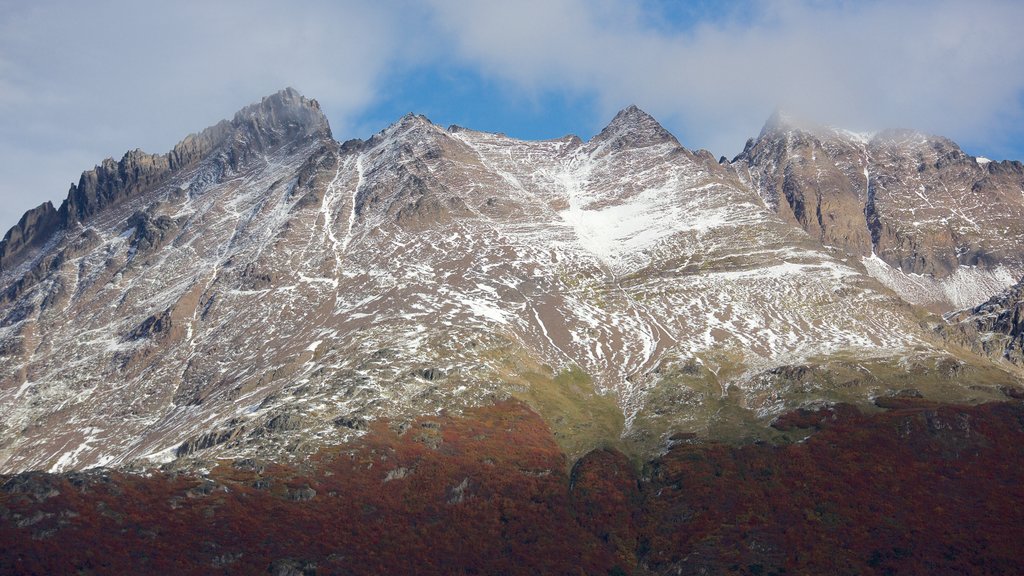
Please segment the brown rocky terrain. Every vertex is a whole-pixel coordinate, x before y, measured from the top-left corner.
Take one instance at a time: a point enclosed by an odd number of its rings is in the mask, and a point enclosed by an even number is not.
[[[1020,282],[1012,287],[994,296],[986,302],[970,310],[963,311],[949,318],[950,326],[945,330],[954,338],[958,338],[980,352],[999,359],[1003,359],[1017,365],[1024,365],[1024,282]]]
[[[824,243],[866,258],[875,255],[881,262],[870,267],[872,273],[907,299],[945,311],[976,305],[995,292],[1016,281],[1024,272],[1024,166],[1014,161],[995,162],[967,155],[952,141],[907,130],[891,130],[865,136],[827,127],[805,125],[777,113],[731,164],[741,177],[757,189],[768,205]],[[984,289],[973,290],[964,277],[970,277]]]

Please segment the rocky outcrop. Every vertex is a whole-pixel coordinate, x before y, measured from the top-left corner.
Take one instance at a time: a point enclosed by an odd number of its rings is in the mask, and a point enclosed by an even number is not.
[[[9,230],[0,243],[0,271],[8,269],[19,260],[19,256],[32,248],[40,246],[57,230],[59,221],[57,211],[49,201],[25,213],[16,225]]]
[[[128,223],[132,230],[130,241],[134,256],[151,252],[158,249],[171,239],[178,228],[177,222],[168,215],[159,215],[155,217],[146,212],[138,212],[130,218]]]
[[[955,340],[968,345],[979,352],[995,358],[1004,359],[1018,366],[1024,366],[1024,278],[1014,286],[971,310],[963,312],[949,319],[951,325],[942,328],[944,332]]]
[[[172,318],[172,311],[168,309],[159,313],[149,316],[141,323],[135,327],[125,336],[125,340],[130,341],[144,339],[157,339],[165,337],[170,334],[173,325]]]
[[[239,111],[231,121],[223,121],[197,134],[189,135],[166,154],[150,154],[138,149],[127,152],[120,160],[107,159],[91,170],[83,172],[77,184],[72,185],[67,197],[57,210],[48,202],[26,213],[0,243],[0,272],[10,269],[23,259],[30,249],[40,246],[56,233],[84,222],[107,207],[115,205],[163,183],[176,174],[217,153],[216,161],[225,169],[236,169],[256,155],[278,146],[315,138],[331,139],[330,127],[317,102],[304,97],[292,88],[287,88]]]
[[[758,191],[769,206],[825,244],[861,256],[875,254],[891,266],[904,272],[946,278],[962,266],[996,267],[1003,265],[1016,269],[1024,265],[1024,199],[1019,192],[1024,186],[1024,172],[1019,162],[992,162],[967,155],[951,140],[907,130],[890,130],[872,135],[855,134],[838,129],[802,124],[777,113],[768,122],[757,139],[752,139],[730,165]]]
[[[205,433],[197,437],[187,440],[177,447],[175,451],[177,457],[187,456],[199,451],[239,439],[246,430],[245,425],[237,425],[237,423],[232,427],[230,422],[228,427],[218,430]]]

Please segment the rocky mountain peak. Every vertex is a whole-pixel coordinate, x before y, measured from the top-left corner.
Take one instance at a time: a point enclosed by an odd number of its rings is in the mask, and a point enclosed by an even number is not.
[[[610,123],[597,135],[590,142],[609,146],[613,149],[647,147],[671,142],[678,146],[679,144],[675,137],[650,115],[634,105],[630,105],[617,113]]]
[[[763,137],[770,134],[775,134],[787,132],[800,129],[806,127],[806,123],[801,121],[795,116],[786,112],[780,108],[776,108],[763,126],[759,137]]]
[[[396,126],[424,125],[433,126],[433,122],[427,117],[424,115],[412,112],[408,112],[399,119],[395,124]]]
[[[289,87],[274,94],[263,98],[261,102],[247,106],[237,113],[232,122],[234,126],[278,135],[284,139],[320,137],[331,138],[331,131],[327,119],[316,100],[306,98],[294,89]]]
[[[733,162],[754,162],[755,158],[767,154],[776,156],[788,154],[788,150],[793,147],[799,147],[806,143],[810,143],[822,129],[795,116],[777,108],[766,121],[757,137],[748,139],[742,152],[734,158]]]
[[[390,134],[429,132],[443,132],[442,128],[434,124],[429,118],[424,115],[410,112],[403,116],[384,130],[385,133]]]
[[[387,154],[409,155],[409,157],[428,156],[439,155],[444,146],[443,142],[449,139],[449,132],[442,127],[435,124],[426,116],[409,112],[373,136],[364,143],[368,150],[383,145],[382,151],[388,150]]]
[[[92,169],[82,173],[78,183],[72,185],[65,200],[57,210],[49,210],[43,205],[26,214],[20,223],[9,231],[4,242],[0,242],[0,271],[7,270],[22,260],[29,248],[40,245],[55,232],[85,221],[106,207],[119,203],[141,190],[149,189],[181,170],[189,168],[219,152],[219,162],[235,169],[259,153],[273,148],[316,139],[327,140],[332,138],[330,126],[317,101],[306,98],[292,88],[286,88],[240,110],[231,121],[222,121],[198,133],[189,135],[166,154],[150,154],[138,149],[127,151],[119,161],[109,157]]]

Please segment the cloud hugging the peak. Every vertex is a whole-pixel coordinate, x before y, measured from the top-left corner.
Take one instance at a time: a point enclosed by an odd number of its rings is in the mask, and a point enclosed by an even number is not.
[[[1024,157],[1024,38],[1017,26],[1024,18],[1024,4],[1013,0],[865,2],[804,0],[695,2],[584,0],[426,0],[351,1],[167,3],[104,0],[96,3],[0,0],[0,181],[0,228],[8,228],[25,210],[47,199],[58,201],[81,170],[135,146],[158,152],[170,148],[177,140],[284,86],[292,85],[321,102],[338,137],[362,137],[368,119],[390,114],[395,92],[411,74],[421,79],[408,104],[416,111],[430,114],[431,102],[447,99],[484,112],[516,99],[541,103],[524,122],[543,122],[545,97],[558,96],[582,103],[572,111],[576,132],[593,133],[621,107],[633,102],[655,115],[687,145],[734,155],[777,106],[807,119],[862,130],[905,126],[952,137],[973,152],[1002,157]],[[463,90],[429,94],[432,75],[443,77],[455,69],[502,93]],[[517,122],[501,129],[516,136]],[[437,92],[451,87],[438,81]]]

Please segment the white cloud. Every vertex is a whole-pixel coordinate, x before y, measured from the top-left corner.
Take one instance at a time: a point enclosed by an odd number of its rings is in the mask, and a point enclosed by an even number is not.
[[[747,12],[676,31],[644,19],[637,4],[572,0],[534,0],[514,3],[473,0],[433,0],[441,27],[454,37],[459,58],[529,93],[546,90],[594,93],[603,105],[603,116],[632,101],[664,120],[688,145],[708,147],[718,153],[735,153],[777,105],[814,120],[861,129],[901,126],[939,133],[973,143],[1007,136],[1010,122],[1020,122],[1024,81],[1024,36],[1018,29],[1024,18],[1024,4],[1011,1],[816,2],[802,1],[756,3]]]

